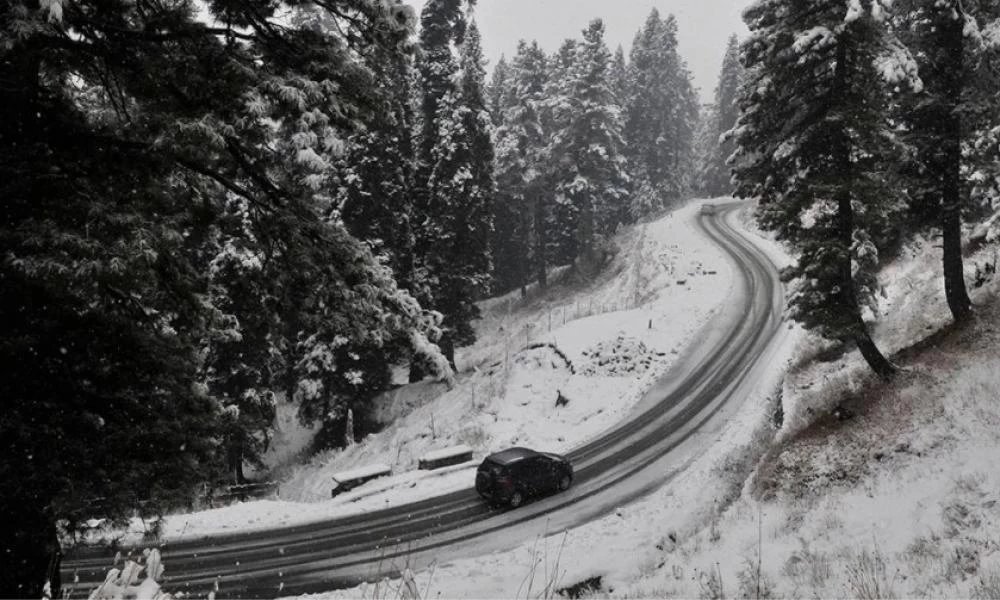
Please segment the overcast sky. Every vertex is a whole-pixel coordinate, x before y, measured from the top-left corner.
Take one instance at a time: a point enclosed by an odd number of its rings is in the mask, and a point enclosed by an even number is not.
[[[612,51],[621,43],[627,55],[632,39],[654,6],[665,16],[673,13],[678,21],[680,51],[693,74],[695,85],[700,89],[703,102],[712,100],[727,40],[730,34],[735,33],[743,40],[748,32],[741,20],[741,12],[752,0],[478,0],[475,15],[483,36],[484,50],[489,61],[489,73],[501,54],[513,55],[518,39],[537,39],[546,51],[553,52],[566,37],[579,38],[582,30],[592,18],[599,17],[605,21],[607,42]],[[410,0],[419,12],[426,0]]]

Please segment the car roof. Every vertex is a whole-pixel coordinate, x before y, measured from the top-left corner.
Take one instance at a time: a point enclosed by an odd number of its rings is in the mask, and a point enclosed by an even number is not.
[[[489,455],[486,460],[502,465],[507,465],[521,460],[528,457],[540,455],[541,454],[531,449],[520,447],[513,447],[508,449]]]

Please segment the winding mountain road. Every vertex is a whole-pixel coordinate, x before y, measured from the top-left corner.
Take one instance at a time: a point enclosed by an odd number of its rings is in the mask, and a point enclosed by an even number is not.
[[[776,268],[758,248],[731,225],[738,204],[719,205],[718,214],[697,216],[698,225],[730,257],[737,276],[725,308],[704,332],[698,348],[681,359],[639,405],[645,407],[603,435],[567,453],[575,468],[575,482],[569,491],[526,504],[515,510],[491,509],[474,493],[471,477],[468,489],[402,506],[322,522],[271,530],[169,542],[161,547],[166,570],[163,586],[173,593],[202,596],[215,589],[217,597],[272,597],[322,591],[396,574],[404,565],[417,571],[431,564],[514,547],[539,535],[555,533],[588,522],[664,484],[682,468],[700,439],[747,395],[781,327],[783,295]],[[89,548],[74,551],[63,563],[63,585],[77,596],[86,594],[103,580],[110,563],[108,550]]]

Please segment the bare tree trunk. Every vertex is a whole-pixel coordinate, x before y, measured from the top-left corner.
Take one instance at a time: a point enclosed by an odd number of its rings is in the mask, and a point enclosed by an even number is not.
[[[943,270],[946,298],[954,319],[957,323],[966,321],[972,316],[972,303],[968,294],[964,274],[964,263],[962,255],[961,224],[960,211],[956,209],[952,210],[945,210],[942,219],[943,241]]]
[[[948,53],[948,69],[942,69],[946,97],[945,102],[948,107],[947,122],[941,131],[945,139],[941,140],[945,158],[942,186],[941,223],[943,238],[943,270],[946,299],[955,321],[960,322],[966,321],[972,314],[972,305],[968,294],[964,276],[964,266],[962,254],[961,223],[962,196],[961,191],[961,143],[963,135],[962,117],[959,111],[964,88],[964,42],[963,29],[964,19],[949,19],[942,26]]]
[[[895,374],[898,369],[884,355],[873,341],[863,321],[859,326],[859,331],[855,336],[855,341],[862,356],[871,369],[878,375],[883,378],[888,378]]]
[[[548,242],[547,229],[545,218],[545,206],[541,193],[535,190],[534,195],[534,216],[533,221],[535,236],[535,247],[534,252],[536,276],[540,290],[547,288],[547,256],[546,247]]]
[[[420,359],[414,356],[411,359],[409,367],[409,375],[408,379],[410,383],[414,383],[422,381],[427,374],[428,374]]]
[[[438,344],[442,352],[452,369],[457,372],[455,361],[455,348],[454,341],[451,334],[446,332],[441,338]]]

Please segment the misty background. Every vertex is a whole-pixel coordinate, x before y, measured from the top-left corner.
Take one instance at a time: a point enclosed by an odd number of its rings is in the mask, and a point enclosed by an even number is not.
[[[741,18],[742,12],[751,0],[478,0],[475,10],[475,16],[483,37],[483,46],[490,72],[501,55],[513,56],[519,39],[537,40],[547,52],[553,52],[564,39],[577,37],[591,19],[601,17],[606,25],[606,40],[612,52],[620,44],[628,55],[634,35],[643,24],[651,9],[656,7],[663,17],[671,13],[677,17],[679,49],[693,75],[702,102],[712,102],[728,36],[735,33],[742,39],[749,33]],[[411,0],[419,15],[425,0]]]

